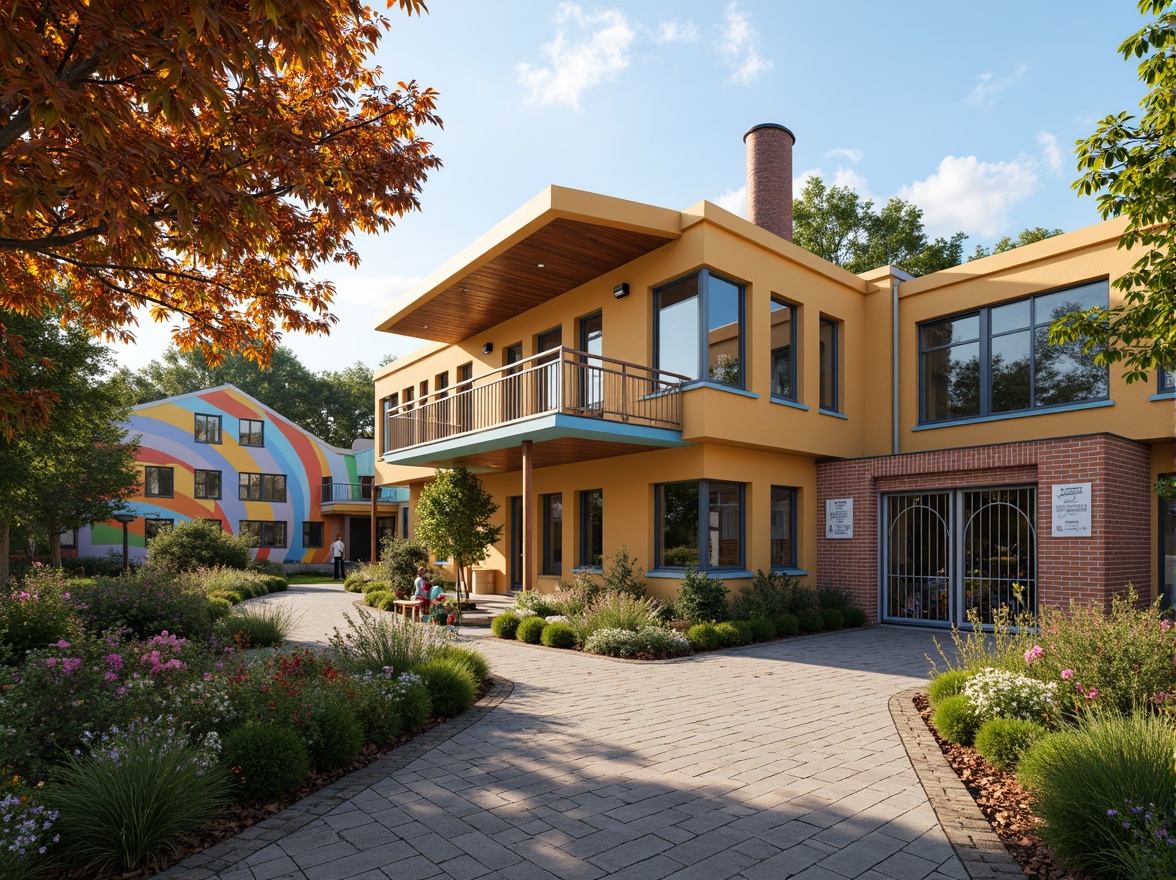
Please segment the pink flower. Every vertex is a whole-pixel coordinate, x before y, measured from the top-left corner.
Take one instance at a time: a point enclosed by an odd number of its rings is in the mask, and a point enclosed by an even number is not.
[[[1162,633],[1167,633],[1172,627],[1171,621],[1164,619],[1166,620],[1162,620],[1160,625]]]
[[[205,672],[203,676],[204,680],[206,681],[210,681],[214,678],[213,677],[211,673]]]
[[[67,600],[71,598],[71,594],[67,592],[62,594],[62,598]]]
[[[63,668],[66,674],[70,675],[83,665],[83,661],[79,658],[67,658],[63,660]]]
[[[1063,680],[1069,680],[1073,675],[1073,669],[1065,669],[1061,671],[1061,676]]]
[[[69,643],[63,639],[56,642],[56,647],[60,648],[65,649],[70,647]]]
[[[1099,695],[1098,691],[1096,687],[1092,687],[1086,694],[1086,700],[1092,700],[1096,699]]]
[[[108,681],[114,681],[118,680],[118,675],[114,672],[106,672],[104,678]]]
[[[1025,663],[1030,664],[1035,660],[1044,655],[1044,649],[1042,649],[1040,645],[1035,645],[1024,653]]]
[[[51,668],[55,668],[58,662],[57,658],[50,657],[45,659],[45,663],[46,667]]]

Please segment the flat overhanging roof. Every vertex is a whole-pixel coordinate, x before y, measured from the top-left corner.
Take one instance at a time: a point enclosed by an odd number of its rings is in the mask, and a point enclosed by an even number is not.
[[[681,236],[683,223],[680,212],[553,185],[430,275],[420,286],[403,296],[375,322],[378,330],[451,344],[459,343],[648,253]]]

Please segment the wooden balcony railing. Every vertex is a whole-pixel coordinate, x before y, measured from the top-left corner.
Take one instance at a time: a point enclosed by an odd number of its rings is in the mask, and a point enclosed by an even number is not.
[[[680,387],[687,377],[567,348],[553,349],[417,401],[413,407],[385,413],[383,450],[387,452],[478,432],[540,415],[559,413],[648,426],[681,429],[681,406]]]

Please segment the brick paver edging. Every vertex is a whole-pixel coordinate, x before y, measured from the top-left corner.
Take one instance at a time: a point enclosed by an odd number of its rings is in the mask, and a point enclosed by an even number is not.
[[[911,763],[946,836],[970,878],[1013,877],[1023,878],[1025,874],[1006,848],[978,807],[967,789],[951,767],[913,702],[914,697],[923,689],[912,689],[897,694],[889,699],[889,710]]]
[[[294,804],[274,816],[246,829],[235,836],[188,858],[157,876],[157,880],[204,880],[235,865],[255,853],[325,815],[414,761],[432,749],[478,722],[510,695],[514,687],[512,681],[492,675],[490,689],[474,706],[456,718],[446,721],[418,736],[363,768],[345,776]]]

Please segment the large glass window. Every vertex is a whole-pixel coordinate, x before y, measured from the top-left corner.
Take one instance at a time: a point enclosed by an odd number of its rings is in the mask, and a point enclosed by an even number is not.
[[[770,555],[770,563],[773,568],[792,568],[796,566],[796,505],[797,489],[780,486],[772,486],[770,502]]]
[[[580,553],[579,566],[589,568],[598,568],[602,567],[603,549],[603,491],[598,489],[580,492]]]
[[[261,420],[249,419],[239,419],[239,444],[243,446],[249,446],[260,447],[264,445],[264,422]]]
[[[1109,392],[1108,369],[1094,363],[1094,353],[1082,353],[1082,341],[1050,346],[1048,336],[1051,323],[1069,312],[1108,306],[1108,286],[1105,280],[989,307],[920,325],[920,420],[924,422],[993,415],[1106,399]]]
[[[743,361],[744,287],[705,270],[655,289],[655,361],[659,369],[734,387],[744,387]]]
[[[204,470],[196,469],[194,473],[194,497],[198,499],[221,499],[221,472],[213,470]]]
[[[658,567],[697,567],[701,570],[743,567],[743,523],[743,484],[714,481],[700,481],[657,485],[658,549]]]
[[[543,537],[543,560],[542,573],[546,575],[560,575],[562,571],[562,493],[542,495]]]
[[[174,497],[173,467],[147,466],[144,469],[144,495],[148,497]]]
[[[253,547],[264,547],[285,548],[287,544],[287,523],[279,521],[260,521],[240,520],[239,525],[238,535],[245,538]]]
[[[279,502],[286,502],[286,475],[278,475],[251,473],[240,473],[239,478],[239,500]]]
[[[796,334],[795,307],[773,296],[771,300],[771,396],[788,400],[796,400],[796,383],[795,364]]]
[[[834,320],[822,317],[820,321],[819,333],[820,359],[820,390],[819,403],[820,409],[832,412],[840,412],[838,367],[839,357],[839,324]]]
[[[194,441],[200,443],[221,444],[221,437],[222,417],[218,415],[195,414],[194,421]]]

